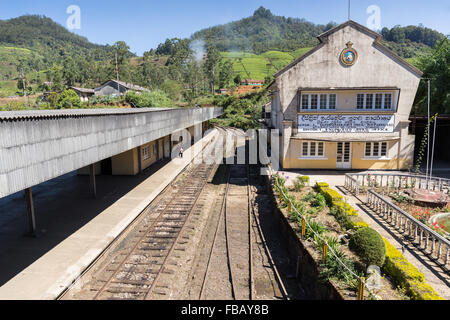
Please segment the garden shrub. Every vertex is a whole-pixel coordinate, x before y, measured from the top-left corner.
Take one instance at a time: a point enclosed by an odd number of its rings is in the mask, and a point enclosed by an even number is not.
[[[174,105],[171,99],[167,95],[164,91],[158,89],[151,92],[142,92],[138,93],[130,91],[126,94],[125,101],[134,107],[138,108],[159,107],[173,107]]]
[[[305,186],[301,181],[298,180],[300,179],[295,179],[293,183],[294,189],[296,192],[300,192]]]
[[[321,235],[327,230],[326,226],[322,224],[323,223],[311,219],[307,219],[308,225],[309,223],[310,228],[306,227],[306,235],[305,233],[306,238],[314,238],[316,241],[316,234]],[[301,227],[301,223],[300,221],[299,227]]]
[[[311,206],[316,207],[320,210],[322,210],[326,205],[327,204],[325,199],[323,195],[319,193],[311,200]]]
[[[386,249],[386,258],[383,267],[384,271],[394,278],[397,283],[403,288],[406,289],[407,293],[414,299],[419,300],[443,300],[434,290],[430,285],[426,283],[424,275],[413,265],[391,244],[384,238],[383,239]]]
[[[322,194],[325,198],[328,204],[328,205],[333,206],[340,202],[341,201],[343,201],[343,197],[336,191],[330,188],[328,184],[324,182],[317,182],[315,188],[316,190]]]
[[[384,272],[394,279],[407,293],[412,298],[416,300],[443,300],[427,282],[426,284],[424,275],[414,266],[394,247],[374,230],[369,228],[367,223],[359,217],[356,211],[349,204],[342,201],[342,197],[325,183],[317,183],[316,187],[327,200],[327,193],[331,199],[331,213],[337,217],[338,223],[340,219],[353,228],[357,230],[350,240],[349,244],[349,248],[358,254],[363,262],[369,265],[374,264],[383,267]],[[352,287],[356,287],[357,283],[357,278],[339,263],[333,255],[328,254],[325,264],[321,264],[321,270],[320,275],[323,280],[334,278],[344,281]],[[326,237],[329,245],[339,257],[343,263],[355,273],[359,274],[353,262],[347,258],[339,248],[339,243],[331,238]],[[317,234],[323,234],[328,230],[324,225],[311,219],[307,219],[310,226]],[[316,237],[310,228],[306,228],[306,238],[313,238],[317,245],[322,242]],[[301,201],[293,201],[294,207],[304,214],[305,208]],[[298,226],[301,227],[302,220],[300,215],[291,213],[290,218],[297,222]],[[310,193],[307,197],[309,202],[314,198],[314,194]],[[336,194],[341,197],[340,201]]]
[[[370,226],[361,218],[362,217],[355,216],[348,216],[349,219],[352,226],[352,229],[359,230],[357,229],[366,228]]]
[[[298,192],[302,190],[308,183],[309,185],[309,177],[307,176],[297,176],[294,181],[293,183],[294,187],[294,190]]]
[[[382,267],[385,261],[386,255],[386,249],[385,244],[382,238],[378,233],[378,232],[370,228],[366,227],[358,230],[355,233],[351,238],[349,244],[349,248],[357,254],[358,254],[363,262],[368,265],[376,265]]]
[[[338,207],[332,207],[331,209],[331,213],[335,218],[338,223],[341,227],[341,228],[345,230],[348,229],[352,229],[355,227],[354,226],[349,216],[346,215],[344,210],[342,208]]]
[[[66,90],[64,90],[59,96],[57,103],[57,106],[63,108],[67,108],[80,107],[81,103],[81,101],[79,97],[76,92],[70,89]]]
[[[310,180],[309,176],[303,176],[299,177],[300,181],[304,183],[304,184],[308,184]]]
[[[313,192],[309,192],[303,199],[303,201],[310,202],[315,198],[315,194]]]

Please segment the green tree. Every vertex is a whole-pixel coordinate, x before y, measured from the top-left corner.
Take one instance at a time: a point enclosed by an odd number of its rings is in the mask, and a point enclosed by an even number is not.
[[[417,63],[418,66],[424,73],[422,77],[427,79],[431,79],[430,86],[431,96],[430,94],[431,113],[447,114],[450,113],[450,40],[446,38],[438,43],[434,51],[430,54],[421,56]],[[418,114],[427,114],[428,90],[427,80],[421,80],[414,104]]]
[[[64,59],[62,71],[62,78],[66,86],[74,86],[76,82],[79,78],[78,69],[79,68],[75,63],[73,59],[69,56]]]
[[[62,68],[58,66],[53,66],[50,70],[48,74],[49,81],[51,82],[50,89],[51,90],[57,92],[59,92],[63,90],[63,77]]]
[[[125,81],[129,81],[129,52],[130,47],[123,41],[118,41],[112,46],[111,63],[110,76],[115,80],[118,72],[120,80]]]
[[[131,91],[128,92],[125,98],[126,101],[135,108],[163,107],[172,107],[173,103],[169,97],[168,97],[164,91],[156,89],[155,91],[149,92],[136,93]]]
[[[238,74],[234,77],[233,81],[236,85],[240,85],[242,80],[241,77],[241,76],[242,75]]]
[[[182,89],[182,87],[179,82],[172,80],[168,80],[162,84],[161,87],[161,88],[172,100],[177,101],[179,100],[181,95]]]
[[[217,68],[222,59],[220,53],[215,46],[211,45],[207,48],[206,60],[204,64],[205,73],[211,89],[211,93],[214,93],[217,73]]]
[[[225,60],[220,64],[219,79],[219,86],[222,88],[228,87],[228,86],[232,80],[234,71],[233,67],[233,63],[229,60]]]
[[[80,107],[81,103],[81,101],[79,97],[76,93],[76,92],[70,89],[66,90],[65,90],[58,96],[57,106],[61,108],[67,108]]]

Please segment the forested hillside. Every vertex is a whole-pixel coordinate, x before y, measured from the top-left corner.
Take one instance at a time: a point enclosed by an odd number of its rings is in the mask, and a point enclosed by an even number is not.
[[[101,81],[113,74],[113,68],[104,62],[111,59],[111,55],[114,50],[114,46],[104,46],[91,43],[85,38],[71,32],[47,17],[35,15],[28,15],[8,20],[0,20],[0,80],[8,81],[19,78],[23,72],[26,78],[27,84],[38,86],[44,82],[52,82],[59,79],[58,70],[65,73],[68,78],[68,84],[83,83],[89,84]],[[127,49],[127,57],[133,56]]]
[[[304,19],[282,17],[273,15],[270,10],[261,7],[254,12],[253,16],[223,25],[216,26],[199,31],[192,35],[192,39],[201,39],[216,46],[221,51],[242,51],[251,52],[257,54],[272,50],[283,51],[293,51],[299,48],[313,46],[318,43],[316,36],[328,30],[337,24],[332,22],[326,25],[319,25],[309,22]]]
[[[315,24],[304,19],[276,16],[261,6],[250,17],[195,32],[190,38],[172,38],[149,50],[141,57],[134,57],[125,41],[118,41],[113,45],[102,46],[90,43],[86,38],[76,35],[44,16],[25,16],[0,22],[0,98],[15,95],[28,94],[38,94],[44,91],[60,92],[68,86],[94,87],[107,80],[116,77],[116,62],[120,80],[162,91],[176,103],[183,104],[207,103],[218,88],[234,88],[240,84],[240,79],[249,78],[270,81],[273,74],[309,50],[318,43],[317,36],[335,26],[333,22],[323,25]],[[420,26],[398,26],[381,30],[386,46],[433,77],[445,71],[445,67],[432,65],[433,60],[445,65],[448,54],[448,41],[445,36],[434,30]],[[423,99],[418,99],[418,104],[423,105]],[[442,94],[440,100],[449,100]],[[446,80],[440,82],[445,88]]]

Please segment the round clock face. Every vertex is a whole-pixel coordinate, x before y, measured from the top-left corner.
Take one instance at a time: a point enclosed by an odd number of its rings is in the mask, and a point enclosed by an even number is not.
[[[355,49],[351,48],[347,48],[346,50],[345,48],[341,54],[341,61],[344,65],[349,66],[351,66],[356,62],[357,58],[357,53]]]

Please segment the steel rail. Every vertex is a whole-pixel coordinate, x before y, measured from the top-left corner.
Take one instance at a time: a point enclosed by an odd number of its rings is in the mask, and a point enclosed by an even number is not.
[[[270,264],[274,272],[275,277],[281,289],[281,293],[282,293],[284,299],[289,300],[290,300],[289,296],[283,282],[272,256],[268,247],[266,240],[264,236],[263,231],[255,212],[253,201],[254,203],[254,199],[253,196],[251,200],[252,202],[252,212],[259,236],[260,236],[262,245],[267,255]]]
[[[155,231],[158,223],[164,221],[165,215],[172,210],[175,210],[170,206],[179,198],[173,197],[168,204],[142,236],[140,236],[132,248],[121,262],[117,268],[104,284],[101,288],[96,294],[93,299],[98,300],[100,296],[114,280],[119,272],[123,271],[123,267],[130,257],[135,253],[138,246],[142,244],[143,240],[147,238],[151,232]],[[196,186],[197,189],[194,193],[196,196],[191,207],[187,210],[186,215],[186,219],[183,223],[182,228],[183,228],[187,219],[194,207],[200,194],[202,189],[202,185],[206,184],[206,178],[204,183]],[[192,181],[184,181],[183,186],[192,185]],[[173,247],[177,241],[180,234],[181,234],[181,229],[172,245]],[[164,269],[164,262],[159,269],[158,274]],[[149,285],[146,281],[142,281],[142,285]],[[150,285],[155,284],[154,279]],[[201,166],[200,164],[196,169],[200,168]]]
[[[252,227],[252,217],[251,213],[252,209],[250,183],[250,169],[248,164],[246,165],[247,171],[247,188],[248,210],[248,222],[249,244],[249,296],[249,300],[253,300],[254,289],[253,272],[253,250]]]
[[[144,296],[144,300],[148,300],[149,297],[152,293],[158,280],[159,280],[161,274],[164,269],[168,259],[171,255],[175,248],[175,246],[184,230],[189,217],[196,205],[204,187],[206,185],[207,179],[205,179],[201,185],[195,199],[193,204],[186,216],[186,218],[182,224],[181,228],[178,233],[169,250],[169,251],[165,257],[161,266],[154,280],[153,280],[149,290]]]
[[[228,192],[229,184],[229,173],[228,171],[227,182],[224,192],[224,195],[222,199],[222,203],[218,221],[216,227],[213,241],[208,258],[206,270],[203,279],[199,296],[199,300],[203,299],[204,292],[207,278],[209,274],[210,267],[210,263],[213,251],[217,241],[217,237],[220,224],[223,214],[226,209],[226,201]]]

